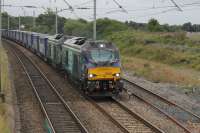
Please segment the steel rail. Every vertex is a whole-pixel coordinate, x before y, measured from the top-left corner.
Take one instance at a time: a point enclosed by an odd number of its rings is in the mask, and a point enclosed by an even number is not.
[[[23,69],[26,74],[26,76],[27,76],[30,83],[34,91],[34,93],[36,96],[38,101],[39,101],[41,109],[45,116],[48,122],[52,132],[55,133],[56,133],[51,120],[50,119],[45,108],[39,95],[38,94],[38,93],[29,75],[27,71],[25,66],[24,65],[22,61],[15,51],[13,49],[12,51],[19,61],[22,66]]]
[[[193,116],[200,120],[200,116],[199,116],[196,114],[195,114],[189,110],[184,108],[183,107],[179,105],[174,102],[170,101],[167,99],[149,90],[148,90],[134,82],[127,79],[125,79],[123,78],[124,81],[128,82],[133,85],[144,90],[144,91],[153,95],[167,103],[175,106],[179,108]]]
[[[59,99],[64,106],[65,108],[70,114],[74,120],[75,120],[79,127],[81,131],[81,132],[86,133],[90,133],[87,130],[76,115],[75,114],[66,102],[59,93],[54,86],[50,80],[48,80],[48,79],[35,63],[33,63],[32,59],[24,54],[24,53],[15,46],[16,50],[17,48],[19,52],[21,52],[22,55],[30,61],[32,65],[36,68],[41,75],[44,80],[51,86],[51,88]],[[52,129],[53,133],[57,133],[56,132],[54,128],[52,123],[53,123],[49,117],[47,111],[44,106],[37,90],[35,87],[35,86],[24,64],[23,63],[21,58],[17,55],[15,51],[14,52],[15,54],[19,60],[22,65],[25,72],[28,77],[32,87],[33,87],[35,93],[37,98],[39,101],[43,112],[44,112],[46,118],[47,118],[49,125],[50,123],[50,128]],[[14,46],[15,44],[16,43],[8,41],[10,42],[7,43],[12,43]]]
[[[146,120],[141,116],[135,112],[132,111],[127,108],[121,104],[116,101],[116,105],[117,104],[124,110],[130,114],[135,118],[141,122],[145,125],[150,128],[157,133],[165,133],[157,127],[153,125],[149,122]],[[115,124],[123,131],[129,133],[129,131],[116,120],[103,109],[99,106],[93,102],[93,106],[94,104],[95,106],[96,107],[104,114]],[[59,93],[54,87],[51,81],[49,80],[48,79],[40,69],[38,66],[33,63],[32,59],[31,59],[22,52],[26,58],[28,58],[32,63],[38,70],[44,78],[51,86],[51,87],[55,89],[54,92],[55,90],[55,92],[62,101],[67,107],[68,109],[68,106],[64,99],[63,100],[62,96],[59,95]],[[77,120],[77,121],[81,123],[80,120],[75,116],[77,115],[73,115]],[[70,108],[69,107],[69,111],[73,114],[74,114]],[[92,101],[91,99],[90,101]]]
[[[188,110],[173,102],[157,94],[156,94],[153,92],[149,90],[148,90],[134,82],[127,79],[123,78],[124,81],[129,83],[130,84],[143,90],[147,93],[152,95],[158,98],[164,102],[170,105],[172,105],[191,115],[199,120],[200,120],[200,117],[197,115]],[[130,94],[136,97],[145,103],[149,105],[161,113],[162,113],[171,120],[183,129],[185,130],[185,132],[189,133],[193,133],[191,131],[176,119],[172,116],[171,116],[167,113],[158,107],[157,107],[148,101],[141,97],[133,93]],[[124,88],[125,91],[128,91],[129,89]]]
[[[168,118],[178,125],[180,127],[186,132],[189,133],[193,133],[188,130],[190,129],[188,129],[182,124],[171,116],[162,110],[157,107],[146,100],[140,97],[133,93],[131,94],[143,102],[150,106],[154,109],[161,113],[162,114],[163,114]],[[126,90],[125,87],[124,90]]]
[[[73,111],[64,99],[59,93],[56,88],[55,88],[53,84],[45,75],[38,66],[36,66],[32,60],[33,59],[30,59],[27,55],[27,59],[28,57],[29,59],[38,70],[42,75],[44,79],[48,82],[51,87],[52,87],[53,91],[55,91],[56,94],[62,102],[67,110],[72,114],[72,118],[73,116],[74,118],[77,122],[84,133],[89,133],[85,127],[80,120]]]
[[[134,112],[126,107],[126,106],[123,105],[115,99],[113,97],[112,99],[113,101],[125,111],[139,121],[156,133],[164,133],[164,131],[163,131],[157,127],[153,125],[148,121],[146,120],[140,115],[135,112]],[[115,124],[123,131],[127,133],[130,133],[130,131],[128,131],[128,129],[124,126],[110,114],[104,109],[94,100],[92,98],[86,97],[92,104],[106,116]]]
[[[64,103],[65,106],[72,115],[80,125],[80,127],[83,127],[85,133],[85,130],[87,133],[87,130],[82,124],[78,118],[73,112],[67,104],[66,102],[55,88],[51,81],[49,80],[48,79],[45,75],[36,64],[33,63],[32,59],[29,59],[31,58],[27,56],[21,51],[20,51],[30,62],[31,60],[32,65],[40,72],[42,76],[49,84],[55,92],[57,96],[61,99],[62,103]],[[141,121],[146,125],[155,131],[161,133],[162,133],[164,132],[143,118],[139,115],[129,109],[115,99],[114,99],[119,106],[121,107],[127,112],[133,116],[140,121]],[[111,120],[119,127],[125,132],[130,132],[124,127],[116,120],[103,109],[100,106],[96,105],[98,106],[94,106],[96,107],[104,114],[109,117],[110,121]],[[51,123],[51,122],[50,119],[47,119],[49,123]],[[33,82],[31,81],[31,85],[34,86]],[[30,78],[28,79],[31,80],[31,79],[29,75],[26,75]],[[39,97],[38,93],[37,92],[37,97]],[[35,88],[36,92],[38,91]],[[23,68],[25,67],[23,64]],[[26,74],[28,74],[27,72],[26,70]],[[19,62],[23,63],[22,61]],[[56,130],[51,129],[54,131]],[[53,128],[53,127],[54,126],[50,127]],[[184,130],[187,131],[187,129]],[[41,98],[40,101],[41,103]],[[43,107],[45,110],[44,106]],[[95,105],[94,103],[93,105]],[[49,124],[51,125],[53,124],[51,124]],[[47,116],[47,113],[46,114]]]
[[[143,123],[147,126],[151,128],[151,129],[157,133],[164,133],[164,131],[163,131],[156,126],[152,124],[150,123],[152,122],[150,122],[143,117],[139,114],[131,110],[122,103],[117,100],[118,99],[112,98],[118,105],[130,114]]]

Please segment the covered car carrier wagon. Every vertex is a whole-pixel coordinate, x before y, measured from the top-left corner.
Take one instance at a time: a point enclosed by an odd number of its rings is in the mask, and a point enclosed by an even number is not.
[[[27,41],[28,37],[28,32],[23,32],[23,44],[27,49],[28,47],[28,39]]]
[[[39,50],[37,52],[38,55],[46,60],[47,58],[46,59],[47,55],[47,50],[48,40],[48,36],[46,35],[40,34],[39,39]]]
[[[27,36],[27,40],[28,48],[32,48],[33,42],[33,37],[34,33],[33,32],[29,32]]]
[[[32,37],[33,40],[31,41],[33,41],[31,49],[35,54],[39,49],[39,34],[33,34],[33,39]]]
[[[20,40],[20,32],[18,31],[16,31],[16,41],[19,42]]]

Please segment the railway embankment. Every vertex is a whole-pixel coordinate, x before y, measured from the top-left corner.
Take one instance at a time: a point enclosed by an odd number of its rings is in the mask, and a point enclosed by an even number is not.
[[[12,92],[11,87],[12,89],[11,83],[9,67],[8,57],[5,49],[0,44],[0,88],[1,92],[0,111],[0,131],[3,133],[11,133],[13,130],[14,124],[14,115],[12,99]]]

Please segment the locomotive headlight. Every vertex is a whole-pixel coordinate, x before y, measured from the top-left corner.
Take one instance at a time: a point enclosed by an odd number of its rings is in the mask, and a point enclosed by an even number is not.
[[[89,74],[88,77],[91,78],[95,76],[93,74]]]
[[[114,75],[117,77],[120,77],[120,74],[118,73]]]
[[[93,78],[97,76],[98,75],[93,74],[89,73],[91,74],[88,74],[88,78]]]
[[[104,44],[100,44],[100,48],[103,48],[104,46]]]

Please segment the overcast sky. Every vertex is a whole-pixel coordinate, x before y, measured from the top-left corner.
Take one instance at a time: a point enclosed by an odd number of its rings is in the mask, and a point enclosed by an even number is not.
[[[183,11],[181,12],[176,9],[178,8],[173,7],[173,3],[169,0],[116,0],[127,12],[123,12],[113,0],[97,0],[97,17],[100,18],[108,17],[114,19],[122,21],[130,21],[130,20],[138,22],[148,22],[149,18],[154,18],[158,19],[161,24],[167,23],[170,24],[182,24],[190,21],[191,22],[196,24],[200,24],[200,0],[175,0],[180,7]],[[83,18],[88,20],[92,20],[93,9],[83,10],[77,9],[77,7],[84,7],[93,8],[93,0],[67,0],[74,8],[76,12],[72,13],[69,11],[65,11],[58,14],[67,18]],[[45,7],[45,8],[49,7],[55,10],[55,6],[60,9],[69,7],[64,2],[64,0],[5,0],[5,5],[9,5],[9,4],[17,6],[22,5],[28,5],[41,7]],[[33,14],[33,9],[26,9],[5,7],[4,10],[10,14],[15,16],[22,15],[29,15],[29,16]],[[44,9],[34,9],[37,15],[44,12]]]

